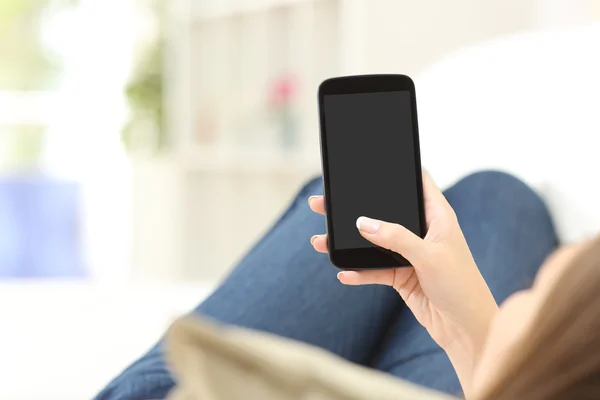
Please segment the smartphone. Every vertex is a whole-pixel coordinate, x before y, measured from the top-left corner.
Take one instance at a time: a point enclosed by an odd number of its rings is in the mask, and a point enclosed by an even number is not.
[[[356,226],[357,217],[363,216],[401,224],[422,238],[425,233],[425,223],[415,87],[413,81],[406,75],[365,75],[330,78],[321,84],[318,91],[320,126],[320,138],[329,253],[332,265],[344,270],[383,269],[411,265],[402,256],[372,244],[360,235]]]

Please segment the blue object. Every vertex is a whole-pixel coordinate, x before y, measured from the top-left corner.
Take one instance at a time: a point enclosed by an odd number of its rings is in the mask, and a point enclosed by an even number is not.
[[[382,286],[349,287],[339,283],[326,255],[315,252],[308,242],[312,235],[325,232],[324,218],[311,212],[307,204],[307,196],[321,193],[322,184],[320,177],[306,185],[276,224],[243,259],[215,292],[193,311],[221,322],[273,333],[322,347],[350,361],[371,367],[428,387],[456,395],[461,393],[460,384],[447,356],[417,321],[393,289]],[[445,195],[455,211],[474,257],[496,300],[501,302],[512,293],[530,286],[541,264],[558,243],[549,212],[541,199],[523,183],[510,175],[498,172],[483,172],[468,176],[446,191]],[[97,400],[135,400],[164,398],[175,383],[166,367],[160,342],[145,355],[130,366],[98,395]]]
[[[86,275],[81,248],[81,232],[79,220],[80,202],[80,189],[77,183],[56,180],[46,176],[45,175],[20,175],[0,177],[0,278],[61,277],[81,277]]]

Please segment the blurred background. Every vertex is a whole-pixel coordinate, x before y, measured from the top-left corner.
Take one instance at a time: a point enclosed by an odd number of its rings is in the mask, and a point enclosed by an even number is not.
[[[320,173],[315,89],[322,80],[335,75],[370,73],[401,73],[418,77],[464,48],[528,32],[583,27],[600,20],[599,0],[456,0],[171,0],[0,0],[0,352],[1,398],[87,398],[157,338],[170,320],[199,301],[272,222],[306,179]]]

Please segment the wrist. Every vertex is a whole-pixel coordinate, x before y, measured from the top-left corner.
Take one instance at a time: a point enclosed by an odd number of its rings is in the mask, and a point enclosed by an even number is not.
[[[466,398],[469,398],[473,375],[481,357],[489,328],[495,316],[498,311],[498,307],[493,298],[485,304],[479,303],[477,312],[473,312],[472,316],[467,326],[462,326],[456,329],[442,347],[449,358],[458,376]]]
[[[465,398],[469,400],[470,396],[475,368],[477,364],[478,354],[474,347],[469,344],[465,346],[460,341],[455,341],[445,348],[444,349],[458,377]]]

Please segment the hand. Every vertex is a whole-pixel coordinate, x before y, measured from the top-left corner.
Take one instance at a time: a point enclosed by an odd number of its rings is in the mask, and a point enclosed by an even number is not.
[[[488,287],[476,266],[454,212],[447,200],[428,175],[423,171],[424,201],[427,231],[426,237],[422,239],[404,227],[396,224],[360,217],[357,221],[360,234],[374,244],[399,253],[411,263],[412,267],[405,267],[388,270],[344,271],[338,274],[339,281],[347,285],[379,284],[392,286],[399,294],[418,320],[427,330],[433,339],[448,353],[459,375],[465,391],[469,385],[470,375],[484,342],[489,325],[497,310],[497,305]],[[327,235],[316,235],[311,238],[312,245],[318,252],[327,252]],[[309,199],[309,205],[314,212],[325,214],[323,196],[314,196]]]

